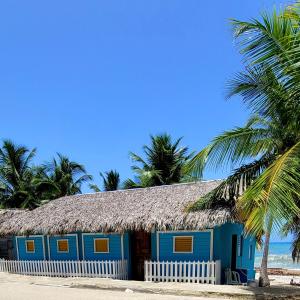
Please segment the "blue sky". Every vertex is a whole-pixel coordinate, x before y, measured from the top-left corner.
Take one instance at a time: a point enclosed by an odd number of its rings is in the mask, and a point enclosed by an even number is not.
[[[241,57],[235,47],[228,18],[245,20],[256,16],[265,9],[269,10],[287,2],[271,0],[230,0],[217,2],[193,0],[139,1],[74,1],[16,1],[12,0],[0,2],[0,102],[1,106],[0,138],[9,138],[20,144],[38,148],[36,164],[51,159],[57,151],[85,165],[89,173],[93,175],[96,183],[100,183],[98,172],[116,168],[124,179],[131,176],[129,151],[140,153],[142,145],[148,143],[150,134],[168,132],[175,138],[183,136],[183,144],[189,146],[191,150],[200,150],[216,135],[224,130],[243,124],[248,114],[238,98],[226,102],[224,98],[226,81],[236,72],[242,69]],[[225,177],[227,170],[207,171],[204,178],[211,179]],[[84,191],[90,191],[85,186]]]

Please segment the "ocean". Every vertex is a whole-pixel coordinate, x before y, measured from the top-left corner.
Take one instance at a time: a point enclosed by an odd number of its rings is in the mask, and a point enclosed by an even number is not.
[[[299,269],[300,271],[300,263],[293,263],[293,261],[291,255],[291,243],[287,242],[273,242],[275,243],[270,243],[269,254],[268,263],[268,267],[278,268],[293,269]],[[258,251],[256,248],[255,265],[255,267],[259,267],[260,265],[261,260],[262,256],[262,251]]]

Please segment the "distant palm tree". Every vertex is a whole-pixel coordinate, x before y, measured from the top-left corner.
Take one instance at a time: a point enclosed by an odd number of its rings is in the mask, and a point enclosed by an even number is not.
[[[104,189],[106,191],[112,191],[117,190],[119,189],[120,181],[120,177],[119,173],[115,170],[111,170],[109,171],[104,173],[100,173],[101,178],[102,176]],[[90,184],[90,188],[94,190],[95,192],[99,192],[101,191],[99,187],[95,184]]]
[[[38,199],[34,199],[34,195],[36,191],[36,187],[34,184],[34,171],[30,164],[36,152],[36,149],[30,150],[24,146],[15,145],[11,140],[4,140],[1,148],[0,149],[0,201],[3,207],[27,207],[31,208],[37,206]]]
[[[185,177],[184,166],[191,156],[187,154],[188,152],[188,147],[179,147],[182,137],[173,142],[171,136],[163,133],[162,135],[150,136],[151,140],[150,146],[144,145],[143,148],[145,155],[145,159],[138,155],[130,151],[130,155],[133,161],[140,164],[141,166],[134,165],[132,168],[136,175],[136,180],[127,179],[124,183],[124,188],[132,188],[152,186],[165,185],[181,182]]]
[[[69,158],[58,153],[58,159],[54,158],[52,162],[44,166],[46,174],[46,180],[41,180],[40,184],[45,184],[52,187],[48,192],[50,200],[52,199],[68,195],[73,195],[81,192],[81,185],[86,182],[92,179],[92,175],[88,175],[83,165],[73,161],[70,161]]]

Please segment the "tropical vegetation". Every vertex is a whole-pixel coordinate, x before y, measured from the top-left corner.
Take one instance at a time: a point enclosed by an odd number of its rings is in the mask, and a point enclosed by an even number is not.
[[[199,152],[191,161],[189,168],[195,175],[201,175],[205,168],[229,164],[234,169],[231,175],[217,188],[190,208],[194,210],[223,206],[230,208],[245,223],[246,233],[255,234],[259,239],[264,235],[264,249],[260,275],[260,286],[266,286],[270,284],[267,272],[267,264],[270,236],[272,230],[277,230],[294,233],[293,259],[300,260],[300,199],[300,107],[299,94],[300,90],[299,39],[300,12],[299,5],[297,4],[279,12],[274,11],[272,14],[262,13],[261,18],[248,21],[231,20],[235,38],[245,62],[245,69],[234,77],[228,84],[228,97],[239,95],[250,110],[250,117],[246,125],[229,130],[214,138],[210,144]]]
[[[187,147],[180,146],[182,138],[173,141],[169,134],[150,136],[150,144],[143,146],[143,156],[130,152],[130,157],[134,163],[132,167],[135,177],[124,182],[122,188],[133,188],[172,184],[191,180],[202,177],[205,169],[229,166],[233,172],[217,188],[188,208],[192,211],[208,208],[228,207],[245,225],[246,234],[254,234],[263,245],[264,249],[260,275],[260,285],[265,286],[270,284],[267,272],[267,263],[271,231],[280,231],[284,234],[292,233],[294,239],[292,253],[294,260],[300,261],[300,103],[300,53],[299,49],[300,39],[300,0],[293,5],[287,7],[280,11],[275,10],[271,13],[263,13],[259,18],[248,21],[231,20],[236,43],[246,66],[228,82],[227,90],[228,98],[240,96],[251,113],[245,125],[228,130],[213,139],[210,144],[192,157]],[[73,161],[61,154],[48,163],[36,166],[32,163],[37,150],[18,145],[9,140],[4,140],[0,152],[0,207],[18,207],[32,209],[50,200],[67,195],[81,193],[82,185],[92,179],[83,165]],[[105,192],[121,188],[120,175],[115,169],[100,174]],[[101,189],[95,184],[89,184],[91,189],[97,192]]]
[[[1,207],[18,208],[27,208],[32,209],[42,204],[46,200],[50,200],[68,195],[72,195],[77,193],[81,193],[81,184],[91,179],[91,176],[86,174],[85,168],[81,165],[60,154],[49,163],[35,167],[32,162],[36,154],[36,149],[30,150],[24,146],[17,145],[9,140],[4,140],[0,152],[0,203]]]
[[[186,164],[191,157],[188,153],[188,148],[180,146],[182,138],[172,141],[171,135],[165,134],[160,134],[162,135],[150,136],[151,141],[149,146],[145,145],[143,146],[144,154],[144,158],[130,151],[130,157],[136,164],[132,166],[132,169],[135,174],[135,180],[127,179],[124,183],[124,188],[130,189],[131,188],[146,187],[172,184],[181,182],[189,178],[185,172],[185,168]]]
[[[103,182],[104,191],[111,191],[118,190],[120,187],[120,174],[115,170],[111,170],[104,173],[104,174],[100,172],[100,177],[102,178]],[[96,192],[100,192],[102,190],[95,184],[89,184],[90,188]]]

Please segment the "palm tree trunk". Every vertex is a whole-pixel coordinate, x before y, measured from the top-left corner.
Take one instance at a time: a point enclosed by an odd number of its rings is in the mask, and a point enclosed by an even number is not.
[[[271,286],[270,285],[270,283],[268,275],[268,266],[267,268],[268,261],[269,247],[271,231],[273,220],[271,217],[268,222],[267,230],[266,230],[265,234],[265,238],[263,254],[260,270],[259,285],[261,287]]]

